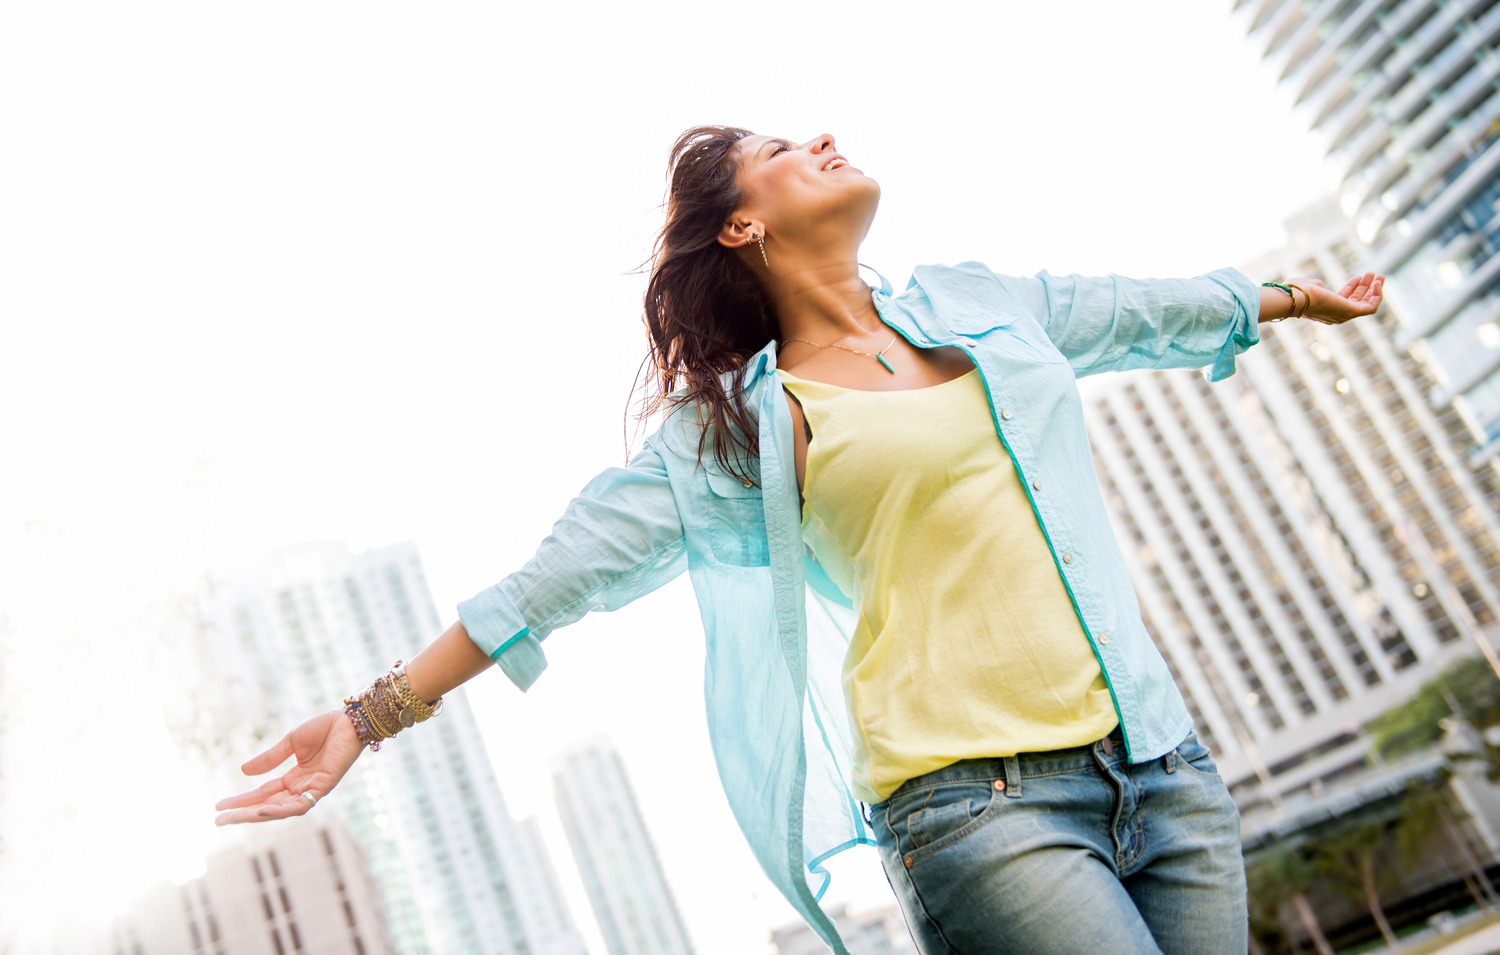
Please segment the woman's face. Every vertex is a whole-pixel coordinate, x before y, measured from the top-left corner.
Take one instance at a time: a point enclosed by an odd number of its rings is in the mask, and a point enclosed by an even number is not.
[[[825,134],[801,144],[763,135],[748,136],[737,144],[738,156],[737,179],[745,195],[735,215],[762,221],[767,235],[784,241],[820,234],[823,239],[830,230],[851,235],[856,244],[865,236],[881,195],[878,183],[864,174],[837,151],[833,135]]]

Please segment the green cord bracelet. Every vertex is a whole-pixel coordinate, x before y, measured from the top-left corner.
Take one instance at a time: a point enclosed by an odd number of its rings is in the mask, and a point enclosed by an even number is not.
[[[1284,284],[1273,282],[1263,282],[1261,287],[1270,287],[1279,289],[1287,294],[1291,300],[1292,306],[1292,314],[1288,316],[1283,316],[1279,318],[1270,319],[1271,322],[1280,322],[1289,317],[1295,317],[1297,310],[1297,304],[1295,295],[1290,287]]]

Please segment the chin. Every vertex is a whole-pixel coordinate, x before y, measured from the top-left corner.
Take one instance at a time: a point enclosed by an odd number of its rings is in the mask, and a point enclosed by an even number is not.
[[[873,215],[881,196],[881,188],[877,181],[867,176],[862,176],[860,182],[861,188],[858,193],[855,203],[868,206],[868,215]]]

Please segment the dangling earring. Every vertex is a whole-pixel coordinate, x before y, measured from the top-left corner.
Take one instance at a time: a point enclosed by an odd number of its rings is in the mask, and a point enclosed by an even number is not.
[[[763,237],[752,232],[749,237],[748,241],[758,243],[765,267],[769,270],[769,264],[767,256]]]

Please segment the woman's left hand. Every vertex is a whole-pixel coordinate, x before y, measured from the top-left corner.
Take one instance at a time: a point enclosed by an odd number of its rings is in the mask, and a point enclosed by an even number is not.
[[[1381,304],[1385,275],[1367,271],[1364,275],[1351,278],[1338,292],[1329,289],[1318,279],[1298,280],[1293,282],[1309,295],[1309,303],[1300,317],[1330,325],[1337,325],[1357,317],[1374,313]]]

